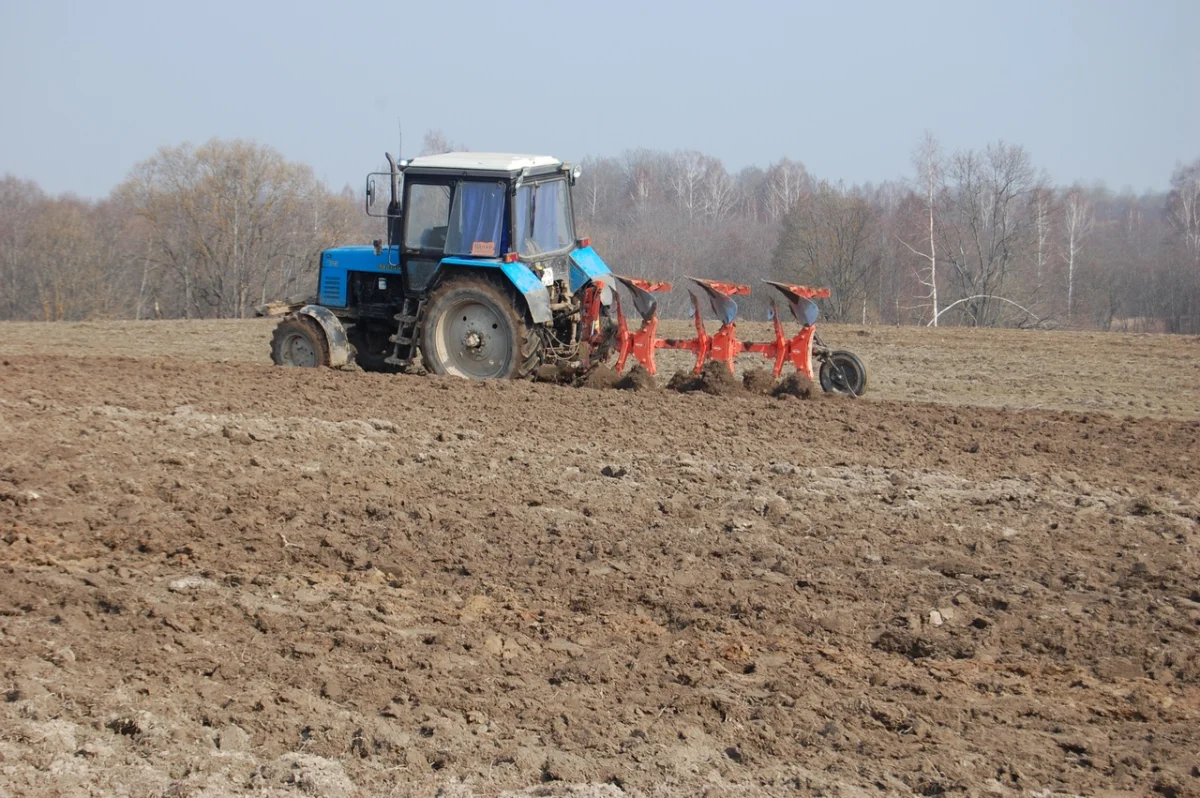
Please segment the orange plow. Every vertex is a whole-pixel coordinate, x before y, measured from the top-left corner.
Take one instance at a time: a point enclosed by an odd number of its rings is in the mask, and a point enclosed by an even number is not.
[[[823,390],[860,396],[866,389],[865,370],[860,360],[850,352],[831,350],[822,343],[816,333],[817,305],[812,300],[831,296],[829,290],[765,280],[783,295],[795,320],[801,325],[800,331],[790,338],[786,335],[775,300],[770,303],[775,340],[763,342],[749,342],[738,339],[736,333],[737,304],[733,297],[751,294],[749,286],[697,278],[688,278],[702,290],[721,325],[711,336],[706,330],[701,311],[701,300],[695,292],[690,293],[697,336],[687,339],[659,338],[658,333],[658,301],[653,294],[671,290],[670,283],[613,275],[626,288],[643,323],[635,330],[631,330],[619,294],[614,292],[616,323],[615,347],[618,372],[623,371],[631,355],[652,375],[657,373],[655,354],[658,349],[691,351],[695,354],[694,373],[699,374],[707,362],[722,362],[732,373],[736,355],[754,352],[768,358],[773,364],[772,375],[778,379],[788,362],[811,380],[820,380]],[[820,361],[819,371],[814,371],[814,358]]]

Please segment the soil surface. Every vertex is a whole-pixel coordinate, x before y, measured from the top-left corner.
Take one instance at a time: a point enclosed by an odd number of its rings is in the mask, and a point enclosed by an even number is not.
[[[768,394],[761,375],[743,389],[740,370],[762,368],[762,358],[742,357],[734,390],[649,391],[276,368],[267,363],[270,322],[0,324],[0,795],[489,795],[1200,795],[1200,341],[1137,335],[833,328],[825,339],[864,357],[872,391],[865,400]],[[660,358],[659,384],[689,364]]]
[[[1019,409],[1102,410],[1122,415],[1200,419],[1200,337],[1133,333],[1048,332],[1025,330],[976,330],[960,328],[872,327],[818,324],[819,333],[831,348],[852,350],[864,360],[868,374],[868,398]],[[0,352],[9,354],[148,357],[233,363],[263,364],[270,356],[262,341],[269,341],[276,320],[258,319],[243,321],[192,321],[41,323],[0,323]],[[659,350],[657,377],[663,387],[676,371],[692,372],[694,357],[685,352]],[[738,321],[738,336],[744,340],[772,340],[772,326],[761,322]],[[660,336],[691,338],[695,333],[692,321],[662,320]],[[742,355],[737,362],[738,377],[769,365],[760,355]]]

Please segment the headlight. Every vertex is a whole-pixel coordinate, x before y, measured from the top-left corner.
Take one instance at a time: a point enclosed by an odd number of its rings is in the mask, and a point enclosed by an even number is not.
[[[542,270],[541,275],[541,281],[544,286],[551,287],[554,282],[554,273],[552,267],[547,267]]]

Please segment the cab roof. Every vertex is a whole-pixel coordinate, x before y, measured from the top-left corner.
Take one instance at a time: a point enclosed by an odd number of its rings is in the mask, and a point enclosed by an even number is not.
[[[412,159],[408,162],[407,169],[434,170],[504,172],[517,172],[527,169],[543,169],[547,167],[560,167],[563,163],[558,159],[551,156],[522,154],[471,152],[450,152],[435,155],[421,156]]]

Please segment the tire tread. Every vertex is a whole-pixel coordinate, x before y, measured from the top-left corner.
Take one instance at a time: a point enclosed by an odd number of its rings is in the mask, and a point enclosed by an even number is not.
[[[299,332],[309,339],[312,344],[317,357],[317,367],[328,367],[331,359],[327,340],[324,332],[316,321],[306,315],[294,314],[287,314],[279,323],[273,332],[271,342],[271,357],[276,366],[284,366],[281,353],[285,338],[291,332]]]
[[[526,379],[533,376],[541,364],[543,351],[542,340],[536,329],[524,299],[508,281],[495,279],[483,274],[471,273],[450,276],[437,285],[430,294],[426,308],[435,308],[443,295],[453,290],[475,287],[484,289],[485,293],[498,292],[505,300],[504,309],[517,335],[518,343],[515,367],[509,375],[510,379]],[[420,349],[422,362],[427,372],[440,375],[444,371],[434,361],[427,344],[436,333],[437,319],[428,314],[423,320]]]

